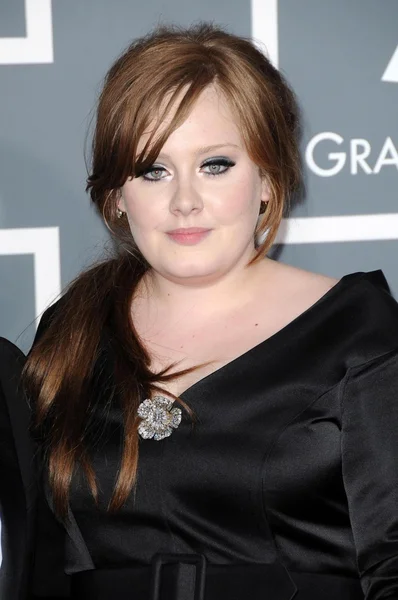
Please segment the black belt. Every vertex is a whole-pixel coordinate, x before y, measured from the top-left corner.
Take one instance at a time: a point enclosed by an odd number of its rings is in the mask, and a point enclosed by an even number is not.
[[[150,565],[142,565],[90,570],[71,575],[71,599],[76,600],[294,600],[320,598],[327,600],[362,600],[364,597],[358,579],[320,574],[298,573],[289,572],[280,562],[270,563],[209,564],[202,554],[157,554]]]

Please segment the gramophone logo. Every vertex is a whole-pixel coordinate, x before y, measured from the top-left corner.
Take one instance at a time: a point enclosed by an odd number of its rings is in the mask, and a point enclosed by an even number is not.
[[[398,44],[394,53],[390,60],[382,77],[382,81],[387,82],[393,82],[398,83]]]

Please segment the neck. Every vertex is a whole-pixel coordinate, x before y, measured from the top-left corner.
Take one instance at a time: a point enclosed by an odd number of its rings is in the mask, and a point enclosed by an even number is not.
[[[213,315],[218,312],[222,313],[241,308],[252,300],[257,287],[258,278],[266,276],[267,269],[272,260],[266,257],[247,267],[245,263],[237,265],[222,275],[216,273],[208,277],[192,277],[182,280],[163,276],[153,270],[147,272],[138,297],[145,299],[148,308],[152,307],[171,316],[191,313],[192,318],[204,318],[208,315]]]

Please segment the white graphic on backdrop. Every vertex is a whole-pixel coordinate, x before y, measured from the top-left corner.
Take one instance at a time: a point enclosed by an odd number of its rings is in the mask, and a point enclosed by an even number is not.
[[[311,243],[398,239],[398,214],[374,214],[366,215],[294,218],[283,220],[276,239],[277,243]],[[251,24],[253,41],[266,48],[270,59],[274,66],[279,67],[278,30],[278,0],[251,0]],[[378,173],[383,165],[397,165],[397,150],[390,137],[386,139],[373,168],[366,162],[371,150],[369,142],[363,139],[354,139],[350,141],[350,172],[355,175],[361,169],[366,173]],[[336,175],[345,165],[347,156],[345,152],[330,152],[328,158],[337,162],[326,170],[317,165],[313,155],[317,143],[328,139],[338,144],[343,143],[344,139],[338,134],[330,132],[322,132],[310,140],[306,150],[306,161],[310,169],[319,176],[326,177]],[[398,46],[383,76],[382,81],[398,81]]]
[[[0,255],[10,256],[17,255],[32,254],[34,259],[35,303],[35,316],[41,315],[47,306],[55,300],[61,290],[60,259],[60,252],[59,231],[59,227],[43,227],[41,228],[32,228],[6,229],[0,230]]]
[[[53,38],[52,15],[52,0],[25,0],[25,5],[26,37],[14,38],[0,38],[0,65],[33,64],[51,63],[54,61],[53,56]]]
[[[374,214],[339,216],[292,218],[282,220],[276,239],[276,243],[292,244],[347,242],[394,240],[398,239],[398,214],[393,213]]]
[[[390,60],[382,77],[382,81],[389,82],[394,82],[398,83],[398,44]]]
[[[274,66],[279,67],[278,20],[278,0],[251,0],[251,27],[252,37],[255,42],[259,42],[266,47],[268,55]],[[398,82],[398,44],[382,76],[381,80],[385,82]]]
[[[330,177],[340,173],[343,169],[349,156],[349,168],[351,175],[357,175],[358,173],[373,174],[378,174],[384,166],[394,166],[398,171],[398,150],[390,136],[386,138],[377,156],[370,159],[372,148],[368,140],[360,138],[355,138],[346,142],[342,136],[333,132],[323,132],[314,136],[307,145],[305,156],[308,167],[317,175],[321,177]],[[318,146],[322,142],[328,143],[327,147],[330,148],[330,143],[340,145],[344,144],[347,149],[337,152],[329,152],[327,156],[332,166],[322,167],[315,160],[314,154]]]
[[[279,59],[278,30],[278,0],[251,0],[251,29],[253,41],[259,43],[260,49],[265,46],[269,58],[275,67],[278,67]]]

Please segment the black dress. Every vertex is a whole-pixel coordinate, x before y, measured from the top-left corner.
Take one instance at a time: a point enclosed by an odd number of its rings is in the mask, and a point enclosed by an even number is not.
[[[141,440],[137,492],[116,515],[105,512],[114,485],[121,454],[122,425],[120,411],[108,402],[112,383],[113,354],[104,334],[104,350],[96,381],[98,432],[90,452],[101,488],[100,509],[96,509],[83,476],[77,469],[72,483],[70,507],[71,524],[66,530],[52,522],[51,511],[44,501],[39,511],[34,579],[32,585],[37,596],[61,596],[93,600],[353,600],[398,600],[398,304],[391,295],[382,271],[357,272],[346,275],[316,303],[275,334],[190,387],[181,396],[198,415],[194,429],[187,414],[168,438]],[[51,508],[51,495],[43,477],[43,495]],[[63,563],[53,558],[58,547],[64,552]]]

